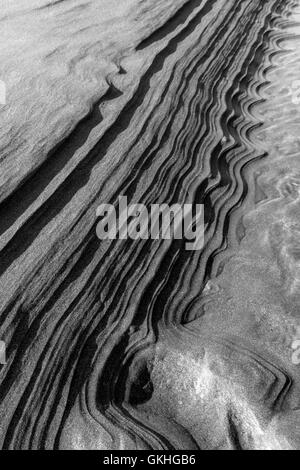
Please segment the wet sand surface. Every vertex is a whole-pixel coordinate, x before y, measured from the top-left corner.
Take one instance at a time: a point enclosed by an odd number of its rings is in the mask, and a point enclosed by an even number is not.
[[[300,158],[300,1],[203,0],[61,1],[29,0],[21,8],[16,1],[0,14],[6,47],[0,51],[0,78],[7,86],[7,104],[0,106],[0,339],[7,344],[6,365],[0,365],[0,446],[13,449],[300,449]],[[130,203],[205,204],[205,244],[201,251],[186,251],[184,240],[128,240],[100,241],[96,234],[96,210],[100,203],[117,204],[119,195],[126,195]]]

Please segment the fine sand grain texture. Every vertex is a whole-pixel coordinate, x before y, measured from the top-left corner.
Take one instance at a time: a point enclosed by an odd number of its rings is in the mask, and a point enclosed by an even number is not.
[[[300,1],[288,0],[8,0],[0,9],[0,125],[0,340],[6,344],[6,363],[0,365],[0,449],[191,449],[300,449]],[[126,196],[129,204],[205,204],[205,244],[200,251],[187,251],[185,240],[100,240],[97,236],[97,207],[101,204],[117,205],[119,196]]]

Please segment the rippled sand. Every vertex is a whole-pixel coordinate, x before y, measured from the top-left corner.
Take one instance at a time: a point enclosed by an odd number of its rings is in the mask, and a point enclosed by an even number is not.
[[[0,447],[14,449],[300,449],[300,320],[299,315],[300,293],[300,11],[299,1],[223,0],[101,0],[23,1],[11,0],[0,12],[0,25],[4,31],[0,53],[0,79],[6,86],[6,104],[0,104],[0,339],[6,343],[6,365],[0,365]],[[131,203],[203,203],[205,207],[205,245],[202,251],[186,252],[184,241],[100,241],[96,235],[96,209],[100,203],[117,203],[119,195],[126,195]]]

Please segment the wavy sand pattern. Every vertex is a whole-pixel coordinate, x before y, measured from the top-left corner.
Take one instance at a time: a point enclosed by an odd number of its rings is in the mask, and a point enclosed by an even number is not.
[[[0,53],[0,78],[7,86],[7,104],[0,106],[1,125],[0,136],[0,339],[7,344],[7,364],[0,366],[0,447],[8,449],[300,449],[299,366],[295,358],[299,328],[300,280],[300,162],[300,91],[297,97],[297,83],[300,79],[300,3],[293,0],[60,0],[11,0],[0,12],[4,40]],[[119,195],[127,195],[129,203],[203,203],[205,207],[205,245],[202,251],[185,251],[184,241],[100,241],[96,235],[96,209],[100,203],[117,204]]]

